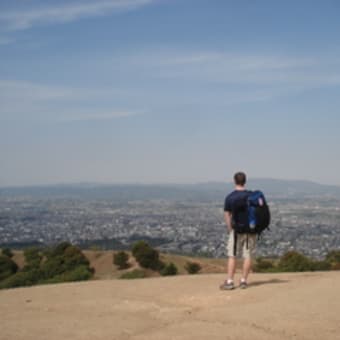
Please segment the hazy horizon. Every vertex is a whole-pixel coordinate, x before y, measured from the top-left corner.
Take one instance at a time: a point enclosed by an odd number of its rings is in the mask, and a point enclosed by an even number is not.
[[[0,188],[7,188],[42,187],[73,186],[125,186],[169,186],[202,185],[212,185],[216,184],[229,185],[234,185],[232,178],[228,180],[197,181],[195,182],[99,182],[93,181],[71,182],[56,182],[36,184],[18,185],[14,185],[0,186]],[[254,182],[261,181],[277,182],[302,183],[336,187],[340,188],[340,185],[334,184],[330,184],[314,181],[303,179],[296,179],[274,178],[255,177],[247,179],[246,187],[250,185]]]
[[[0,187],[93,182],[106,183],[169,183],[230,182],[235,171],[244,170],[250,178],[299,179],[340,186],[340,114],[340,34],[340,3],[330,0],[321,2],[299,1],[272,2],[265,0],[256,1],[156,0],[40,1],[3,0],[0,7]]]

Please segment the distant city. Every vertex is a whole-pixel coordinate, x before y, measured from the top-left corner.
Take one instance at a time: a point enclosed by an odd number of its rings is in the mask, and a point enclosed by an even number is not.
[[[103,249],[128,249],[135,240],[144,239],[163,252],[216,257],[225,257],[227,234],[223,216],[223,203],[225,195],[233,188],[230,184],[211,183],[186,186],[139,186],[135,185],[105,186],[90,185],[25,188],[4,188],[0,190],[0,247],[22,248],[26,246],[52,244],[62,241],[69,241],[85,248],[97,247]],[[313,189],[306,189],[306,182],[303,183],[304,189],[300,190],[296,182],[278,181],[274,190],[271,180],[253,183],[265,191],[271,209],[272,217],[271,230],[264,232],[258,243],[257,256],[280,256],[289,250],[296,250],[306,255],[321,259],[331,250],[340,248],[340,199],[337,193],[338,187],[327,191],[328,187],[318,186],[319,191]]]

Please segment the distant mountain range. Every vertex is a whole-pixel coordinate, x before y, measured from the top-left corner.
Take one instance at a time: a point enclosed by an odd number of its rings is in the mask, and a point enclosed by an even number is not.
[[[0,197],[17,197],[22,196],[36,198],[63,198],[86,199],[92,200],[97,199],[109,199],[121,201],[141,200],[150,199],[183,200],[203,201],[210,200],[220,200],[224,198],[227,193],[233,190],[233,183],[211,182],[206,183],[188,184],[105,184],[88,183],[36,186],[14,187],[8,187],[0,188]],[[253,190],[258,189],[264,191],[267,196],[293,197],[320,196],[333,197],[340,198],[340,187],[320,184],[304,180],[285,180],[277,179],[260,178],[250,180],[247,184],[248,188]]]

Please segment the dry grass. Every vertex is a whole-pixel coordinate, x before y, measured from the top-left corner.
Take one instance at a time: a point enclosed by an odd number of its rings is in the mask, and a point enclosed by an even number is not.
[[[125,270],[118,270],[116,266],[113,263],[113,257],[114,251],[94,250],[84,250],[83,252],[90,262],[90,266],[95,269],[95,279],[106,279],[119,278],[122,273],[138,268],[140,268],[138,264],[130,252],[128,250],[130,267]],[[177,266],[179,275],[187,274],[185,268],[186,262],[196,262],[200,264],[202,268],[199,274],[220,273],[226,273],[226,259],[203,258],[161,253],[160,258],[162,261],[167,263],[172,262]],[[23,252],[21,251],[14,251],[14,261],[22,268],[25,262]],[[159,274],[151,271],[147,271],[147,276],[159,276]]]

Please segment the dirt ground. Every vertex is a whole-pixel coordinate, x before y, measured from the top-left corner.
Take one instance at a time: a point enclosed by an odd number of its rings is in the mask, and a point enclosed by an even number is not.
[[[217,286],[225,279],[225,274],[206,274],[189,276],[163,277],[133,280],[101,280],[77,283],[50,285],[4,290],[0,291],[1,321],[0,340],[40,340],[53,339],[92,340],[98,339],[105,340],[161,340],[165,339],[178,340],[200,340],[231,339],[236,340],[309,339],[340,339],[340,272],[316,273],[270,274],[252,274],[250,286],[246,290],[220,291]]]

